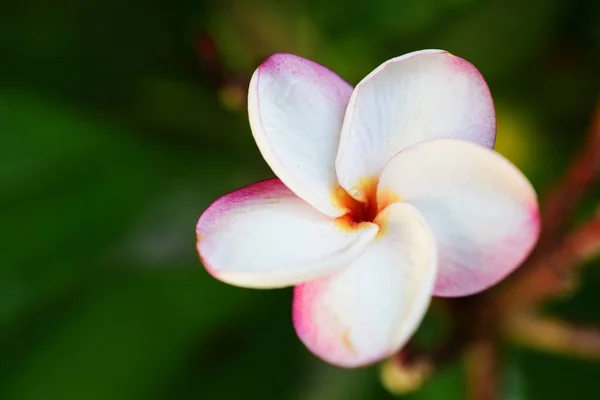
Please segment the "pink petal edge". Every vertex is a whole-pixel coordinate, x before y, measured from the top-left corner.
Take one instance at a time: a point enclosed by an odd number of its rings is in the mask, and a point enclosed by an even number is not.
[[[297,195],[321,212],[333,218],[343,215],[346,210],[331,202],[331,194],[337,186],[337,179],[335,171],[335,159],[344,113],[353,89],[354,88],[332,70],[313,61],[291,53],[275,53],[268,57],[256,70],[251,80],[248,95],[248,112],[253,136],[262,156],[277,176]],[[310,88],[315,91],[316,98],[313,103],[307,98],[297,105],[300,111],[312,107],[317,109],[309,116],[313,119],[312,124],[326,117],[326,122],[316,125],[320,128],[310,128],[311,123],[306,121],[297,126],[291,117],[292,125],[284,128],[267,120],[265,125],[265,114],[270,107],[284,114],[288,107],[288,96],[296,84],[305,87],[300,92],[310,92]],[[298,133],[306,137],[305,143],[321,143],[321,150],[306,152],[305,146],[300,146],[302,150],[274,146],[273,139],[280,134],[287,135],[292,138]],[[287,83],[287,92],[281,93],[271,99],[271,103],[262,100],[264,95],[260,93],[264,76],[271,80],[280,80]],[[301,160],[308,154],[313,155],[306,158],[304,168],[299,168],[297,158]],[[293,156],[291,160],[284,157],[287,152],[292,152]],[[336,118],[335,105],[339,108],[339,122]],[[278,132],[274,135],[273,130]]]
[[[205,233],[203,226],[210,226],[223,215],[229,213],[232,209],[246,204],[255,198],[268,193],[278,193],[291,191],[277,178],[270,178],[248,185],[222,196],[213,202],[201,215],[196,225],[196,250],[201,261],[208,273],[213,277],[218,278],[214,270],[202,255],[201,246],[202,235]]]
[[[524,253],[515,263],[513,268],[505,270],[501,275],[496,276],[494,280],[484,279],[481,283],[480,290],[457,294],[452,294],[454,289],[447,290],[454,286],[451,282],[447,282],[442,279],[437,279],[434,288],[433,296],[437,297],[452,298],[457,298],[464,297],[480,293],[491,288],[505,279],[518,269],[527,259],[535,248],[538,240],[541,229],[541,221],[538,203],[536,202],[529,206],[530,226],[531,230],[530,234],[536,238],[530,245],[528,249]],[[508,239],[504,248],[512,248],[511,239]],[[493,256],[503,259],[505,258],[504,253],[498,253]],[[515,245],[519,245],[518,241]]]
[[[319,328],[312,320],[310,312],[312,300],[320,294],[316,287],[308,282],[304,284],[296,285],[293,292],[292,315],[292,322],[298,337],[308,337],[317,338],[322,342],[318,347],[322,353],[326,353],[333,354],[339,351],[339,343],[332,338],[328,341],[324,336],[319,334]],[[375,356],[370,359],[363,359],[360,366],[366,367],[381,360],[381,356]],[[355,368],[358,366],[353,362],[348,360],[348,364],[343,364],[340,360],[334,365],[344,368]],[[336,359],[341,360],[345,358],[344,356],[336,357]],[[319,286],[320,290],[325,290],[325,289]],[[315,355],[320,358],[322,356]]]

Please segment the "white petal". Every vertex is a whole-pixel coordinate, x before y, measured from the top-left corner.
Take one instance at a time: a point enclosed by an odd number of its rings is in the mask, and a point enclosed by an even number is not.
[[[345,208],[336,202],[333,195],[338,185],[335,169],[335,158],[338,147],[344,113],[353,88],[333,72],[318,64],[298,56],[287,54],[275,54],[267,59],[255,72],[250,83],[248,99],[249,117],[253,135],[262,155],[276,175],[293,191],[300,197],[322,212],[333,217],[341,216],[346,212]]]
[[[536,194],[525,176],[507,160],[491,150],[472,143],[449,139],[440,139],[421,143],[404,150],[394,157],[383,171],[378,189],[378,201],[381,205],[400,199],[415,206],[423,216],[435,235],[439,257],[439,274],[434,293],[440,296],[462,296],[475,293],[494,285],[519,266],[535,244],[539,231],[539,218]]]
[[[378,177],[382,169],[392,156],[402,149],[425,140],[439,138],[453,138],[475,142],[490,148],[494,146],[496,126],[493,102],[487,85],[478,70],[470,63],[445,51],[437,50],[426,50],[407,54],[390,60],[382,64],[359,83],[352,94],[345,117],[336,165],[340,183],[350,194],[360,200],[364,200],[361,189],[361,181]]]
[[[320,213],[294,194],[277,178],[246,187],[220,198],[207,209],[200,218],[196,227],[198,252],[207,270],[218,279],[234,285],[256,288],[268,288],[288,286],[326,275],[347,264],[361,254],[377,234],[378,226],[371,223],[364,223],[352,228]]]
[[[436,256],[434,240],[428,228],[414,207],[399,203],[391,205],[375,219],[381,226],[380,235],[358,259],[348,267],[328,277],[296,287],[294,294],[293,316],[295,328],[300,339],[317,356],[330,363],[345,367],[354,367],[372,363],[389,356],[399,350],[412,335],[417,328],[428,307],[436,274]]]

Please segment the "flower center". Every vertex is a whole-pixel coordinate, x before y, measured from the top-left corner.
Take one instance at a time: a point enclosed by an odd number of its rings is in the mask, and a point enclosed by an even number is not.
[[[348,213],[338,218],[338,222],[353,228],[358,224],[365,222],[373,222],[379,211],[376,194],[377,188],[377,179],[374,178],[370,179],[364,179],[360,187],[366,199],[364,202],[355,199],[344,189],[342,187],[338,187],[335,192],[336,200],[342,205],[349,210]]]

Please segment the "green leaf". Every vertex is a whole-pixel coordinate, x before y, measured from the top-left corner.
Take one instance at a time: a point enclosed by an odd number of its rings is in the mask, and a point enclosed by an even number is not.
[[[259,292],[239,289],[220,284],[199,268],[167,270],[142,270],[126,272],[117,270],[96,279],[91,287],[68,300],[71,306],[45,309],[45,313],[53,314],[55,318],[41,318],[29,328],[37,331],[37,336],[27,338],[25,352],[16,359],[4,359],[3,385],[0,389],[0,398],[16,400],[59,399],[120,399],[127,400],[148,398],[167,384],[172,372],[198,348],[202,349],[211,334],[225,324],[242,316],[267,297]],[[18,336],[3,343],[5,355],[7,348],[23,345]]]

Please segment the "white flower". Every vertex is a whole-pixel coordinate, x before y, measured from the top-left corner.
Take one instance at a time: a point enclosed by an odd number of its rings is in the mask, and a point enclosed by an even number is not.
[[[376,362],[399,350],[419,326],[432,296],[464,296],[484,290],[502,280],[522,262],[537,241],[540,217],[535,193],[527,179],[508,161],[493,151],[496,126],[493,103],[485,80],[473,65],[442,50],[424,50],[391,59],[374,70],[353,89],[335,73],[311,61],[289,54],[274,54],[255,71],[249,87],[249,115],[252,132],[262,155],[278,178],[253,184],[220,198],[207,209],[197,223],[197,247],[204,265],[214,277],[230,284],[254,288],[271,288],[295,285],[293,319],[298,336],[314,354],[338,366],[353,367]]]

